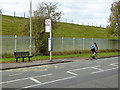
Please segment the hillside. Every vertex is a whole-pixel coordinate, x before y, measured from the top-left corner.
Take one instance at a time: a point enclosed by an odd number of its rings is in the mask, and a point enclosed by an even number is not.
[[[106,30],[107,29],[98,27],[90,26],[86,26],[73,24],[63,23],[58,23],[59,25],[58,26],[60,27],[56,28],[58,29],[53,32],[54,33],[54,37],[72,37],[87,38],[107,38],[105,30],[106,32]]]
[[[25,22],[29,21],[28,20],[28,19],[20,17],[16,17],[8,16],[3,15],[2,18],[2,35],[21,35],[20,31],[19,33],[21,26],[22,28],[22,23]]]
[[[58,28],[55,29],[57,30],[53,30],[53,37],[71,37],[86,38],[107,38],[106,30],[107,29],[98,27],[90,26],[86,26],[73,24],[63,23],[58,23]],[[22,34],[18,31],[20,31],[20,27],[22,27],[22,23],[25,22],[27,22],[29,19],[19,17],[5,16],[3,14],[2,19],[2,35],[16,35],[20,36]]]

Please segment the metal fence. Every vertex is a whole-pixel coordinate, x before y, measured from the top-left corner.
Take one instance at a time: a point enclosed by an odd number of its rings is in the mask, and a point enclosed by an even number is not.
[[[120,40],[115,40],[101,39],[89,38],[91,39],[85,38],[65,38],[61,37],[63,38],[53,38],[53,51],[60,51],[64,52],[62,51],[77,50],[90,50],[91,45],[95,42],[98,44],[99,50],[114,49],[118,49],[118,43],[120,43]],[[29,51],[29,44],[30,40],[29,40],[30,38],[29,37],[21,36],[12,36],[0,35],[0,40],[2,37],[2,44],[1,43],[0,45],[2,45],[2,50],[2,54],[12,54],[16,51]],[[34,50],[35,46],[35,42],[33,38],[32,43],[32,50]]]
[[[120,43],[120,40],[114,40],[102,39],[88,38],[90,39],[86,38],[65,38],[61,37],[63,38],[53,38],[53,48],[54,50],[52,51],[60,51],[64,52],[62,51],[77,50],[90,50],[91,45],[95,42],[96,42],[99,48],[99,50],[107,50],[108,49],[109,50],[114,49],[118,49],[118,43]]]
[[[0,35],[0,38],[2,38],[2,54],[12,54],[16,51],[20,52],[23,51],[29,51],[29,48],[30,38],[25,36],[5,36],[7,35],[3,36],[5,35]],[[34,43],[35,43],[34,40],[32,40],[33,44],[32,45],[33,50],[35,46]]]

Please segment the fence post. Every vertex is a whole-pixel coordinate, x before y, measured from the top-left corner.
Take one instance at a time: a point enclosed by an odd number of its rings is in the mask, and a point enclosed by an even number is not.
[[[25,12],[24,14],[24,19],[25,17]]]
[[[84,22],[82,22],[82,25],[84,25]]]
[[[64,45],[63,40],[64,38],[62,36],[62,53],[63,51],[63,43]]]
[[[85,38],[83,38],[83,49],[84,51],[85,39]]]
[[[14,16],[15,18],[16,13],[14,10]]]
[[[0,15],[2,15],[2,9],[0,9]]]
[[[107,45],[106,49],[110,48],[108,46],[108,39],[105,40],[107,40],[107,44],[106,47]]]
[[[75,38],[73,38],[73,49],[75,49]]]
[[[77,21],[77,24],[79,24],[79,21]]]
[[[15,35],[15,52],[16,52],[17,40],[17,35]]]
[[[72,23],[73,25],[73,21],[72,19]]]
[[[35,37],[34,35],[32,42],[33,40],[33,50],[35,50]]]
[[[92,39],[92,45],[93,43],[93,37]]]
[[[67,23],[67,18],[65,22]]]

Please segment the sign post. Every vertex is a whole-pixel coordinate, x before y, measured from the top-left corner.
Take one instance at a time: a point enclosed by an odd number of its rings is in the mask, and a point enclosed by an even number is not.
[[[46,19],[45,22],[45,32],[50,32],[50,38],[48,38],[48,51],[50,51],[50,61],[52,61],[52,57],[53,45],[52,33],[51,28],[51,20],[50,19]]]

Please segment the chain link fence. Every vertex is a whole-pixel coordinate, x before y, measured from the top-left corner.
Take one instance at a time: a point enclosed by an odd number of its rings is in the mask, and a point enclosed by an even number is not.
[[[77,50],[90,50],[91,45],[95,42],[96,42],[99,48],[99,50],[106,50],[119,49],[118,47],[118,43],[120,43],[120,40],[114,40],[102,39],[88,38],[90,39],[86,38],[65,38],[61,37],[63,38],[53,38],[53,51],[60,51],[64,52],[62,51]],[[30,39],[29,37],[21,36],[12,36],[0,35],[0,39],[2,39],[2,44],[1,43],[0,45],[2,45],[2,50],[2,54],[12,54],[16,51],[18,52],[25,51],[29,51],[29,47]],[[32,50],[36,49],[35,48],[35,42],[33,38],[32,43]]]

